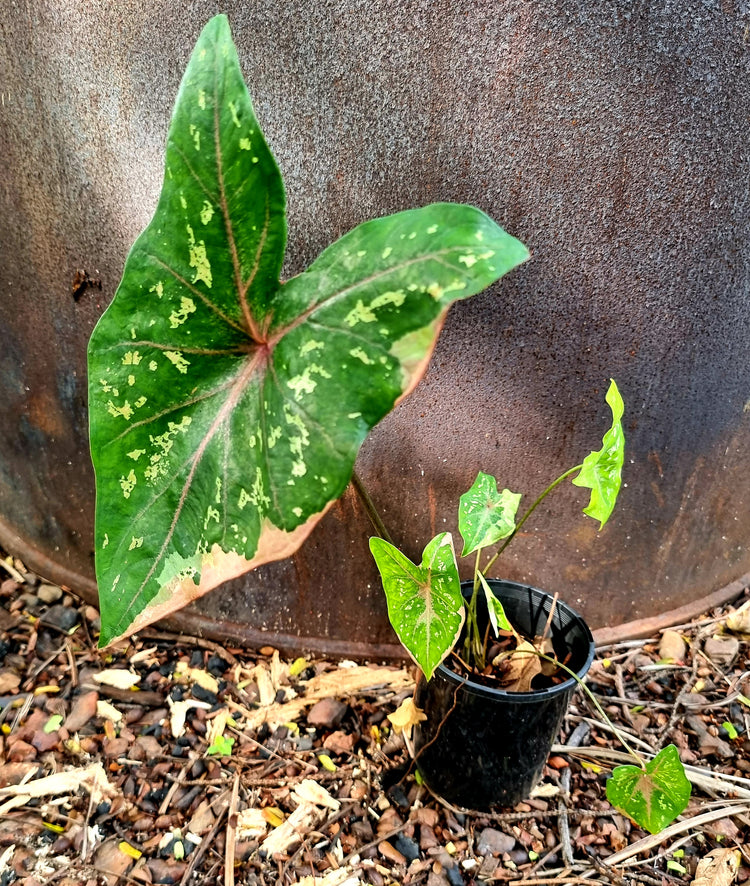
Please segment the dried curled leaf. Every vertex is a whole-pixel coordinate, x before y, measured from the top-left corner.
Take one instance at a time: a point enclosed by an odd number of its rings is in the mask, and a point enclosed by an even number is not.
[[[493,661],[493,665],[498,668],[500,685],[504,690],[512,692],[528,692],[532,690],[532,682],[535,677],[542,672],[541,660],[534,645],[526,640],[522,640],[511,654],[503,653]]]
[[[407,738],[411,737],[412,728],[427,719],[426,713],[417,706],[412,698],[408,696],[393,713],[387,715],[388,720],[391,722],[396,733],[404,733]]]
[[[692,886],[730,886],[734,883],[742,858],[740,851],[735,848],[717,848],[699,861]]]

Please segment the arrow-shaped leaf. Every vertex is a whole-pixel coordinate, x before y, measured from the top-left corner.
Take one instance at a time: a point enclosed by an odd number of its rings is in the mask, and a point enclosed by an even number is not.
[[[510,535],[515,528],[515,517],[522,496],[505,489],[498,493],[496,480],[493,476],[479,472],[471,488],[461,496],[459,501],[458,524],[464,543],[462,556],[466,556],[480,548],[484,548]]]
[[[624,411],[624,404],[616,383],[612,379],[606,398],[613,414],[612,427],[604,434],[602,449],[589,454],[584,461],[580,473],[571,481],[576,486],[591,488],[590,504],[584,509],[584,513],[600,521],[600,529],[606,523],[614,508],[621,484],[621,477],[624,458],[624,435],[621,422]]]
[[[181,85],[168,137],[164,183],[155,216],[131,250],[116,297],[94,330],[89,349],[89,393],[92,454],[97,478],[96,562],[102,612],[102,644],[166,615],[221,583],[256,566],[291,555],[348,483],[357,451],[368,432],[421,377],[450,303],[480,291],[529,256],[525,248],[476,208],[442,203],[363,224],[326,250],[305,273],[281,285],[278,279],[286,238],[285,197],[281,176],[256,121],[225,16],[216,16],[202,32]]]
[[[458,639],[465,617],[464,606],[451,534],[447,532],[434,537],[424,550],[421,565],[417,566],[391,544],[377,537],[370,538],[370,548],[380,573],[387,600],[389,619],[401,642],[429,680],[437,667],[448,654]]]
[[[624,812],[640,826],[654,835],[671,823],[687,806],[691,792],[690,783],[686,776],[675,745],[668,745],[642,768],[632,765],[617,766],[607,783],[606,792],[609,802]]]

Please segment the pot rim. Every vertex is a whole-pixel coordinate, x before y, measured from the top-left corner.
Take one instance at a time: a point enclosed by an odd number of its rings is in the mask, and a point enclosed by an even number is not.
[[[433,677],[439,673],[442,678],[467,692],[495,699],[501,698],[513,703],[523,704],[536,703],[544,699],[571,691],[577,687],[577,682],[572,676],[556,685],[526,692],[513,692],[485,685],[463,677],[453,671],[442,662],[436,669]],[[595,645],[592,633],[586,621],[573,607],[558,598],[556,606],[565,610],[570,617],[578,620],[583,628],[588,642],[588,651],[585,662],[576,670],[576,674],[581,681],[588,671],[595,655]],[[552,595],[533,586],[511,580],[486,578],[487,582],[493,590],[497,588],[502,592],[502,586],[510,586],[525,591],[531,591],[543,598],[552,599]],[[461,581],[462,591],[473,588],[473,580]],[[497,595],[502,599],[501,593]]]

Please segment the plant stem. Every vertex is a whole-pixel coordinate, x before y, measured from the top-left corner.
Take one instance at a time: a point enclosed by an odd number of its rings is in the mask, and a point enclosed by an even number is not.
[[[485,576],[498,558],[504,551],[524,524],[534,511],[546,497],[550,493],[564,480],[572,474],[582,469],[583,465],[579,464],[566,471],[551,483],[540,495],[526,512],[518,523],[513,531],[506,539],[494,556],[489,560],[484,569]]]
[[[641,757],[629,744],[622,733],[611,720],[601,706],[596,698],[586,685],[582,679],[572,670],[555,658],[536,650],[536,654],[541,658],[554,664],[573,678],[584,692],[604,722],[608,724],[617,738],[629,754],[637,763],[641,769],[645,769],[645,764]]]
[[[476,610],[479,585],[479,572],[480,558],[482,549],[479,547],[476,554],[473,589],[470,601],[466,604],[467,614],[467,620],[466,639],[464,645],[465,655],[469,661],[474,661],[480,670],[484,669],[485,659],[484,654],[485,650],[484,645],[480,636]]]
[[[376,508],[372,499],[358,474],[354,471],[351,478],[352,484],[359,497],[378,536],[393,545],[391,537],[385,525]]]

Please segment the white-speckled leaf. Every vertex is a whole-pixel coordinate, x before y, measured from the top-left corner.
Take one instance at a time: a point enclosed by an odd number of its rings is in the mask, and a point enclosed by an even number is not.
[[[461,496],[459,501],[458,524],[464,542],[463,557],[479,549],[489,546],[510,535],[515,529],[515,517],[522,496],[507,489],[498,492],[496,480],[493,476],[479,472],[471,488]]]
[[[349,481],[357,450],[368,432],[420,378],[450,303],[482,290],[528,256],[526,249],[476,208],[441,203],[363,224],[323,252],[305,273],[281,285],[278,278],[286,240],[285,195],[280,173],[260,131],[241,73],[226,18],[218,15],[204,28],[184,76],[169,133],[163,189],[154,218],[132,248],[116,297],[93,332],[89,349],[89,396],[92,453],[97,477],[96,558],[104,644],[172,612],[221,583],[263,563],[292,555]]]
[[[624,405],[621,395],[615,382],[612,380],[606,396],[606,401],[612,412],[612,425],[603,437],[601,449],[590,453],[584,461],[580,473],[571,482],[577,486],[591,488],[590,504],[584,509],[584,514],[600,521],[600,530],[604,525],[613,511],[621,485],[622,468],[624,463],[624,448],[625,442],[622,421]]]
[[[658,833],[684,811],[690,799],[691,787],[676,747],[670,744],[664,748],[643,768],[633,765],[616,766],[606,786],[607,798],[611,804],[624,812],[639,825],[653,834]]]
[[[391,544],[377,537],[370,538],[370,548],[379,570],[387,600],[390,622],[402,643],[429,680],[437,667],[450,652],[457,640],[465,619],[464,605],[451,533],[446,532],[435,537],[424,550],[421,565],[416,565]]]

